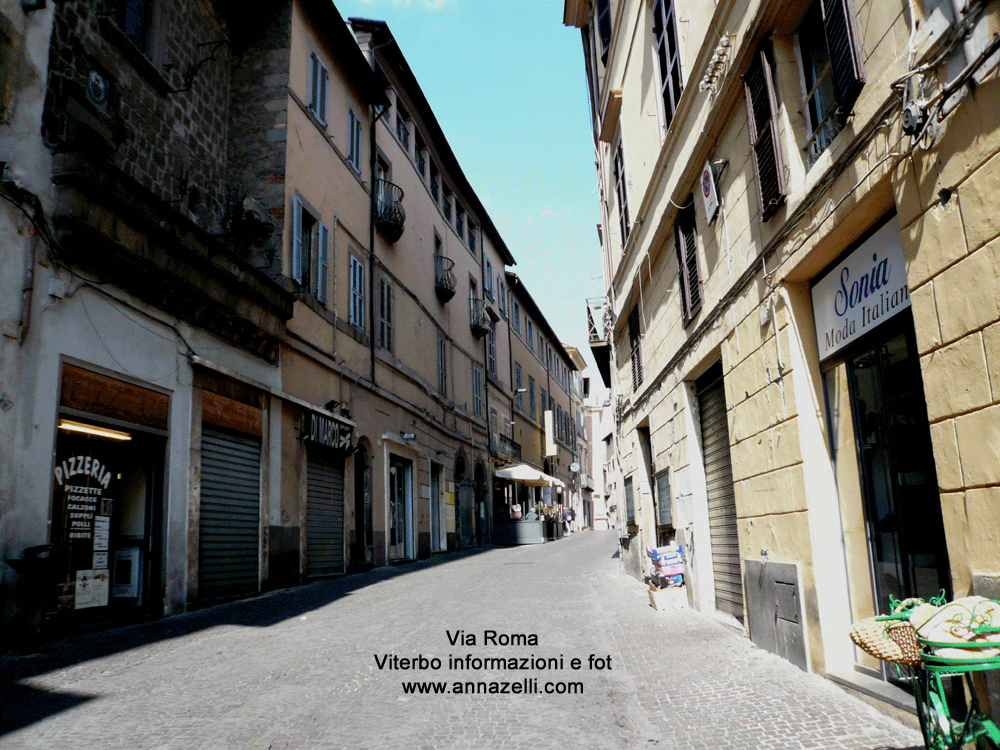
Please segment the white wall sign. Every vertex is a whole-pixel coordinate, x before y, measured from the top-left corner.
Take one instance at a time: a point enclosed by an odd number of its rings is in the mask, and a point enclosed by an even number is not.
[[[900,229],[897,218],[893,217],[858,248],[823,277],[812,289],[813,309],[820,360],[824,360],[911,305],[905,264],[900,238]]]

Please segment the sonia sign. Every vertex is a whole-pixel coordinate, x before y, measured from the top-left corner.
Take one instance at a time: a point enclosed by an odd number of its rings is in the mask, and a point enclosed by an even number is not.
[[[812,297],[817,340],[820,360],[824,360],[911,305],[898,221],[894,216],[859,247],[815,284],[812,290]]]

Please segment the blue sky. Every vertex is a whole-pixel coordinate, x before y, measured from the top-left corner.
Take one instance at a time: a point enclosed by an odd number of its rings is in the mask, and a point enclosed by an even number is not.
[[[562,0],[334,0],[343,17],[359,16],[387,21],[465,173],[518,263],[512,270],[521,277],[559,338],[583,351],[594,386],[600,381],[587,341],[585,298],[602,294],[600,250],[597,233],[599,208],[580,31],[562,25]]]

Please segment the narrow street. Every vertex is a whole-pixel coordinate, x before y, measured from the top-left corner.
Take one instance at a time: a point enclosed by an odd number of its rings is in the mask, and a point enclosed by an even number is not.
[[[62,748],[194,749],[389,748],[740,748],[921,748],[919,736],[825,681],[759,649],[729,627],[694,611],[654,612],[642,585],[619,572],[614,531],[580,533],[556,543],[460,554],[305,587],[135,627],[48,644],[37,656],[7,658],[0,690],[0,748],[24,750]],[[529,694],[455,695],[455,682],[496,683],[495,690],[527,690]],[[406,695],[403,683],[445,683],[446,695]],[[506,669],[476,668],[476,657],[517,658]],[[542,658],[547,669],[521,669],[524,662]],[[497,631],[496,643],[483,644],[485,631]],[[461,659],[462,669],[449,668],[449,658]],[[543,694],[546,687],[569,694]]]

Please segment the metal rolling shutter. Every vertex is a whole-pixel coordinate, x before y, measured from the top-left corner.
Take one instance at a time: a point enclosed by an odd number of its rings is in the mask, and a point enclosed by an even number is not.
[[[344,515],[343,507],[344,465],[342,457],[328,460],[324,457],[310,453],[307,459],[307,576],[314,577],[337,574],[344,571],[343,527]]]
[[[706,477],[710,532],[713,556],[713,571],[717,609],[743,619],[743,597],[736,512],[725,398],[721,367],[713,367],[697,384],[702,437],[702,445]]]
[[[199,598],[225,597],[257,592],[259,582],[260,516],[260,440],[223,432],[204,427],[202,434],[199,558]]]

